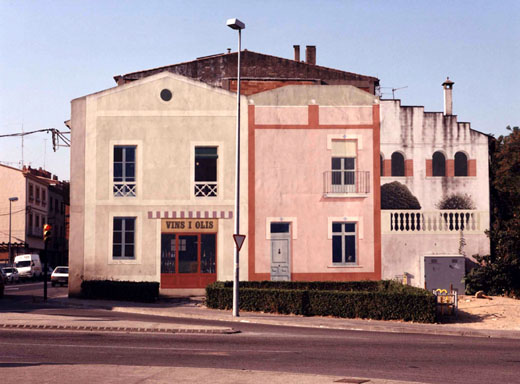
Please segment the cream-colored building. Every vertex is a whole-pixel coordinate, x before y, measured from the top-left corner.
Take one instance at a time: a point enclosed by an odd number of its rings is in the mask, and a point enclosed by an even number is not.
[[[71,218],[69,291],[71,295],[79,294],[82,280],[106,280],[156,281],[161,283],[161,289],[176,288],[198,288],[218,279],[231,279],[233,271],[232,257],[226,253],[233,248],[233,227],[235,164],[236,94],[167,72],[162,73],[73,100],[71,119]],[[240,218],[244,229],[247,222],[247,167],[241,173],[243,212]],[[242,155],[247,157],[247,134],[242,136]],[[247,129],[245,117],[242,126]],[[247,271],[247,262],[242,270]]]

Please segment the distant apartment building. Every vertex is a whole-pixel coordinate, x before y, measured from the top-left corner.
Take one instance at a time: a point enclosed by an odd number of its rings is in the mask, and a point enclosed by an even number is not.
[[[435,233],[421,223],[439,219],[433,203],[452,190],[473,193],[473,187],[487,185],[487,137],[456,121],[456,116],[424,113],[423,107],[401,107],[398,100],[380,100],[377,96],[378,78],[317,66],[315,47],[308,46],[304,63],[295,46],[295,61],[247,51],[242,56],[240,228],[247,237],[241,252],[241,280],[355,280],[408,277],[411,285],[425,286],[424,263],[431,255],[460,256],[460,230],[456,225]],[[236,103],[236,52],[114,77],[119,86],[72,100],[70,124],[72,137],[71,158],[70,295],[78,295],[83,280],[158,281],[162,290],[177,288],[200,288],[216,280],[233,279]],[[380,185],[395,179],[407,185],[424,206],[419,212],[389,212],[381,210]],[[479,204],[463,222],[470,243],[465,252],[490,248],[484,234],[490,211],[484,201],[487,192],[483,189],[473,197]],[[410,235],[410,224],[395,232],[397,221],[414,214],[423,232]],[[445,176],[437,175],[439,150],[445,157]],[[458,152],[466,155],[465,167]],[[443,242],[442,236],[459,239]],[[435,240],[444,244],[434,249]],[[419,243],[411,247],[409,239]],[[467,225],[471,221],[472,233]]]
[[[33,253],[38,253],[44,249],[43,234],[43,225],[47,223],[53,225],[52,238],[49,245],[49,264],[54,265],[67,263],[68,255],[68,243],[65,231],[68,219],[65,214],[68,203],[68,183],[59,181],[57,177],[44,170],[27,167],[21,169],[0,165],[0,181],[4,187],[0,189],[0,198],[2,210],[0,217],[0,263],[9,264],[9,217],[11,217],[11,260],[16,254]],[[9,198],[18,198],[11,202],[11,215],[9,215]]]

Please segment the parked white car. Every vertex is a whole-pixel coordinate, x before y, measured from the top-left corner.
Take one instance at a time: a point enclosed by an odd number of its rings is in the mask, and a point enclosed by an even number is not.
[[[19,275],[17,269],[13,267],[3,267],[2,270],[4,273],[6,277],[6,283],[18,283],[19,281]]]
[[[57,284],[63,285],[68,284],[69,270],[68,266],[59,266],[54,269],[54,270],[51,275],[51,285],[54,286]]]

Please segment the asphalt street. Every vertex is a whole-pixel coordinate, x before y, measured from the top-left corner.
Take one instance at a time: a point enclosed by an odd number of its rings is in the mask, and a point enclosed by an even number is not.
[[[169,335],[56,331],[33,331],[0,330],[0,368],[20,369],[24,367],[56,365],[111,365],[123,367],[182,367],[303,373],[352,377],[367,377],[428,383],[512,383],[520,383],[520,344],[518,340],[439,336],[432,335],[379,333],[281,326],[182,318],[173,318],[114,312],[97,309],[53,307],[38,301],[26,300],[39,289],[38,285],[19,285],[17,291],[7,291],[5,300],[1,301],[0,311],[24,313],[90,317],[92,321],[111,320],[153,321],[171,323],[229,326],[242,331],[238,334],[222,335]],[[67,288],[49,288],[49,295],[63,295]]]

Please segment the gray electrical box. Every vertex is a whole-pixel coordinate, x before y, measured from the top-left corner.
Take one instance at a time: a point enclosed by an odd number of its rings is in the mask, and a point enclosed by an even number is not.
[[[451,288],[459,294],[465,294],[465,285],[462,281],[465,275],[465,256],[448,256],[441,255],[437,256],[424,256],[425,288],[430,291],[437,289],[445,289],[449,292]]]

